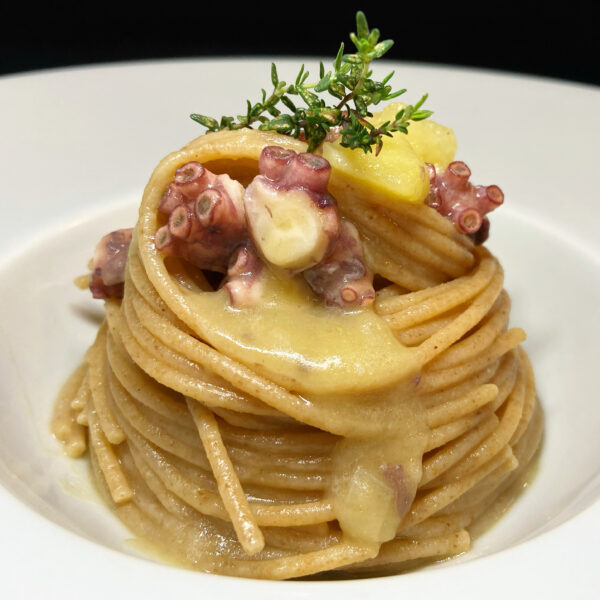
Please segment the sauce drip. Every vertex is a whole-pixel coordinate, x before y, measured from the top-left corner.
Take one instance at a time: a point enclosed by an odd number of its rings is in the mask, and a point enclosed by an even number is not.
[[[333,469],[329,493],[340,526],[345,535],[362,542],[381,543],[393,539],[412,503],[422,474],[422,456],[428,441],[429,429],[426,424],[423,409],[414,397],[404,395],[401,388],[387,393],[389,403],[393,405],[396,427],[389,437],[375,439],[343,438],[337,444],[333,452]]]

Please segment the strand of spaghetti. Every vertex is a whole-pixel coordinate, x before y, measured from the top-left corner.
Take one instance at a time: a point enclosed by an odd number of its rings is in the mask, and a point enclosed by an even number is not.
[[[85,409],[83,409],[77,414],[76,421],[80,426],[87,427],[88,425],[87,412],[86,408],[87,408],[87,404]],[[89,391],[88,398],[92,399],[91,398],[91,391]],[[88,388],[89,390],[89,385]]]
[[[229,454],[238,471],[251,474],[259,463],[263,473],[269,472],[270,477],[276,477],[275,473],[280,472],[289,475],[306,477],[308,481],[312,480],[316,481],[319,476],[327,476],[330,470],[331,459],[320,451],[313,454],[305,454],[295,447],[293,436],[284,436],[285,452],[271,450],[272,444],[266,442],[264,436],[253,436],[249,431],[241,445],[239,435],[237,440],[232,438],[225,427],[219,426],[221,436],[227,445]],[[124,412],[138,430],[155,430],[162,427],[164,435],[198,449],[202,447],[198,438],[196,427],[192,429],[182,428],[178,425],[161,418],[151,410],[141,405],[136,405],[134,399],[130,397],[124,402],[130,406]],[[132,421],[135,419],[142,426],[138,426]],[[193,426],[193,420],[189,419]]]
[[[540,402],[536,399],[533,411],[523,434],[513,447],[513,452],[520,464],[527,465],[533,457],[541,441],[543,434],[543,410]]]
[[[238,411],[270,416],[279,414],[271,408],[259,401],[242,396],[232,391],[215,386],[176,370],[153,356],[149,355],[141,345],[134,339],[129,330],[126,321],[121,315],[119,306],[111,301],[106,301],[106,312],[108,324],[112,335],[116,337],[122,342],[128,353],[132,358],[143,370],[160,383],[184,395],[193,397],[209,405],[213,404]]]
[[[382,315],[401,312],[411,307],[433,298],[439,299],[448,298],[452,307],[453,298],[458,298],[459,302],[454,301],[454,306],[460,304],[474,296],[488,285],[497,268],[497,264],[494,258],[484,251],[477,249],[475,253],[479,261],[471,271],[459,277],[435,286],[412,292],[384,297],[377,301],[375,307],[378,313]]]
[[[267,431],[277,430],[287,426],[294,428],[298,422],[294,419],[285,415],[278,417],[259,417],[246,413],[239,413],[223,408],[213,406],[211,409],[223,422],[233,426],[249,429]]]
[[[403,528],[409,527],[422,521],[439,511],[472,488],[494,470],[508,458],[514,458],[511,449],[508,447],[498,454],[477,470],[460,480],[449,483],[426,494],[417,498],[413,503],[409,513],[407,514],[402,523]]]
[[[498,389],[496,385],[492,384],[485,384],[475,388],[471,392],[460,398],[443,404],[437,405],[426,412],[428,426],[434,428],[446,424],[473,412],[491,402],[498,395]]]
[[[142,455],[144,459],[169,490],[202,513],[227,520],[227,514],[216,491],[216,485],[209,471],[188,468],[182,469],[183,464],[153,446],[124,420],[120,422],[127,433],[128,439]],[[331,504],[323,501],[312,501],[308,503],[263,505],[257,504],[253,506],[259,525],[283,526],[296,525],[310,525],[334,519]]]
[[[68,456],[75,458],[82,455],[85,451],[87,446],[85,428],[77,422],[77,417],[78,411],[74,410],[71,405],[71,398],[79,393],[79,390],[84,383],[87,371],[87,366],[84,362],[76,369],[63,385],[58,395],[54,408],[51,425],[52,431],[56,438],[64,442],[65,450]]]
[[[132,500],[133,492],[120,466],[117,458],[110,443],[106,438],[98,419],[95,407],[90,403],[87,408],[87,413],[89,428],[90,448],[95,455],[101,472],[109,490],[113,500],[117,505]]]
[[[89,384],[93,400],[96,417],[104,433],[111,444],[118,444],[125,440],[125,435],[108,406],[106,399],[106,383],[105,379],[106,361],[106,352],[105,352],[107,333],[107,327],[105,321],[99,330],[95,341],[88,354],[88,362]]]
[[[520,361],[514,351],[510,351],[490,367],[482,370],[467,380],[456,383],[448,387],[441,386],[436,389],[428,391],[423,390],[420,399],[423,406],[428,409],[434,406],[450,402],[462,397],[476,387],[488,383],[492,383],[498,387],[498,393],[499,397],[505,398],[512,389],[518,373]]]
[[[499,391],[497,397],[492,401],[490,405],[493,411],[500,416],[502,408],[508,398],[515,388],[518,378],[522,372],[522,365],[518,357],[517,349],[513,349],[503,358],[503,362],[498,370],[494,381],[498,387]],[[504,361],[510,365],[515,365],[508,371],[503,370]]]
[[[296,555],[266,560],[260,565],[254,565],[249,561],[239,561],[231,572],[236,575],[247,576],[265,577],[270,579],[279,580],[301,577],[315,573],[336,569],[364,561],[377,555],[379,548],[378,544],[357,543],[343,540],[338,543],[325,549],[307,553],[300,557]]]
[[[402,287],[394,283],[389,283],[380,288],[376,290],[374,303],[373,305],[376,310],[380,302],[384,302],[386,300],[411,293],[408,289]]]
[[[250,455],[234,447],[230,447],[230,453],[235,460],[237,469],[244,480],[255,481],[259,480],[270,485],[289,486],[300,486],[304,489],[322,489],[326,483],[327,473],[324,469],[327,465],[320,466],[318,461],[289,459],[285,460],[275,458],[264,452],[261,459],[257,453]],[[165,451],[207,470],[211,469],[197,436],[186,430],[181,430],[170,432],[168,426],[151,420],[116,383],[113,390],[113,399],[125,419],[146,439]]]
[[[446,234],[442,234],[431,226],[431,220],[426,224],[411,219],[410,222],[406,219],[393,219],[390,214],[384,210],[383,216],[388,218],[394,223],[401,227],[403,231],[409,230],[416,239],[428,245],[435,251],[453,261],[464,269],[472,268],[477,247],[462,243],[448,243],[449,238]]]
[[[468,250],[472,250],[474,245],[471,239],[459,233],[455,226],[441,215],[424,204],[418,204],[399,202],[392,198],[387,201],[381,199],[377,204],[377,208],[382,217],[386,217],[393,222],[405,222],[410,230],[413,224],[421,224],[425,231],[430,230],[441,234],[446,240],[446,246],[449,248],[456,245]],[[373,204],[370,200],[374,191],[363,187],[358,181],[350,185],[345,181],[339,181],[337,175],[334,170],[330,182],[330,191],[339,200],[341,209],[345,210],[347,206],[359,205],[368,203]],[[387,195],[382,189],[377,192],[382,198]],[[394,209],[386,208],[393,205]],[[449,254],[448,249],[444,252]]]
[[[88,368],[86,363],[84,363],[85,369],[85,374],[80,386],[73,398],[71,402],[71,408],[78,412],[84,409],[87,405],[88,400],[90,391],[89,386],[89,379]]]
[[[431,211],[429,207],[424,204],[419,205],[415,205],[404,203],[394,203],[395,209],[382,207],[382,213],[389,216],[393,221],[404,219],[411,223],[413,222],[421,224],[425,227],[438,232],[445,236],[448,241],[448,245],[459,245],[470,250],[474,249],[474,244],[469,237],[461,234],[456,228],[452,222],[435,211]]]
[[[502,289],[504,276],[502,269],[499,264],[497,269],[488,286],[469,306],[466,310],[451,323],[434,334],[419,346],[419,350],[422,362],[426,364],[449,347],[454,342],[461,338],[479,322],[494,304]]]
[[[388,280],[412,291],[439,285],[447,280],[446,276],[414,261],[405,255],[399,255],[390,252],[365,230],[358,227],[367,264],[372,270]]]
[[[326,532],[320,535],[302,531],[302,528],[296,527],[281,528],[277,527],[264,528],[263,532],[266,544],[279,549],[302,554],[323,550],[341,542],[341,533],[336,531],[330,532],[324,523]]]
[[[469,514],[453,513],[446,515],[433,516],[407,529],[400,528],[396,537],[398,539],[425,539],[438,537],[454,533],[469,526],[471,520]]]
[[[520,421],[510,441],[511,446],[517,444],[527,428],[536,406],[536,398],[535,379],[531,363],[527,355],[521,347],[518,352],[524,374],[525,388],[525,401],[521,416]]]
[[[467,551],[470,546],[470,537],[468,532],[463,529],[457,532],[428,539],[414,539],[408,540],[396,539],[382,545],[377,557],[361,562],[347,569],[351,572],[368,571],[381,565],[395,564],[427,557],[440,557],[457,555]]]
[[[241,545],[248,554],[252,555],[264,548],[265,543],[263,535],[250,508],[245,494],[230,459],[220,434],[217,422],[211,412],[193,400],[187,399],[187,405],[197,426],[198,432],[214,474],[223,503],[240,541]]]
[[[509,477],[517,468],[519,463],[515,455],[510,455],[475,486],[461,495],[449,505],[440,511],[441,514],[452,514],[455,512],[462,514],[471,512],[482,504],[488,504],[490,497]]]
[[[434,371],[428,371],[422,379],[420,383],[423,391],[426,391],[432,387],[436,388],[445,383],[450,384],[456,383],[465,379],[497,362],[500,358],[508,352],[514,349],[525,340],[525,332],[520,328],[513,328],[498,337],[494,345],[483,351],[480,356],[470,362],[470,363]]]
[[[132,283],[129,287],[133,287],[146,301],[153,308],[155,312],[162,315],[170,321],[178,328],[189,333],[192,331],[171,311],[155,289],[148,278],[138,254],[137,234],[134,230],[125,273],[125,281]]]
[[[164,427],[159,426],[147,419],[116,380],[111,378],[110,387],[113,401],[116,407],[129,424],[147,439],[160,448],[205,469],[209,468],[203,453],[201,445],[197,442],[197,437],[191,429],[182,429],[177,437],[172,436]]]
[[[344,205],[344,212],[352,221],[368,231],[377,239],[384,243],[386,247],[400,252],[420,264],[425,265],[448,276],[457,277],[463,274],[465,270],[472,265],[473,259],[466,263],[459,263],[436,251],[430,244],[426,245],[420,240],[411,234],[411,230],[407,226],[406,230],[402,228],[402,221],[392,222],[380,213],[378,209],[363,202],[358,202]]]
[[[444,327],[451,324],[462,312],[461,307],[457,308],[446,313],[442,316],[425,322],[421,322],[412,327],[395,332],[396,337],[404,346],[414,347],[419,345],[425,341],[435,333]]]
[[[429,370],[433,371],[445,369],[471,361],[494,344],[499,336],[507,329],[510,304],[507,293],[503,290],[495,305],[488,313],[478,326],[477,330],[467,337],[457,342],[450,348],[440,355],[429,364]]]
[[[497,427],[482,443],[460,462],[441,476],[438,483],[442,485],[447,482],[458,479],[475,470],[509,444],[511,438],[519,423],[524,403],[525,389],[523,377],[520,377],[504,408]]]
[[[484,257],[476,271],[482,275],[478,278],[470,278],[462,289],[458,288],[446,289],[437,294],[422,299],[417,303],[411,303],[401,310],[385,315],[384,318],[391,327],[396,330],[402,330],[413,326],[420,322],[426,321],[441,315],[450,310],[469,301],[480,294],[489,285],[498,270],[499,266],[496,260],[490,257]]]
[[[127,293],[124,298],[121,307],[130,332],[139,345],[155,358],[162,361],[168,366],[195,379],[201,380],[207,384],[225,389],[231,387],[228,381],[208,371],[196,362],[191,360],[177,348],[164,343],[152,335],[141,323],[134,307],[132,299],[133,293]]]
[[[282,505],[284,504],[300,506],[301,505],[313,505],[322,501],[324,495],[323,492],[298,489],[278,488],[254,482],[245,482],[244,487],[248,496],[252,498],[252,502],[263,506],[274,503]],[[322,522],[309,524],[314,527],[326,525],[324,521]],[[301,527],[308,526],[308,525],[302,523]]]
[[[128,443],[127,448],[139,473],[141,478],[164,507],[172,514],[181,518],[192,519],[195,517],[194,513],[195,509],[181,499],[174,493],[170,491],[147,463],[140,452],[136,448],[133,444]]]
[[[540,444],[542,435],[543,425],[542,412],[539,402],[536,402],[536,408],[525,432],[518,444],[513,447],[513,453],[519,466],[500,482],[497,488],[490,493],[481,503],[470,508],[467,512],[472,521],[470,530],[474,536],[478,536],[489,529],[490,522],[493,522],[508,509],[515,499],[514,490],[521,489],[528,484],[535,469],[534,455]]]
[[[445,425],[440,426],[431,430],[426,447],[426,452],[439,448],[459,437],[468,431],[477,426],[486,419],[493,413],[493,408],[488,405],[472,413]]]
[[[258,446],[262,450],[272,453],[279,454],[283,453],[287,454],[292,453],[301,455],[306,458],[311,457],[326,457],[332,450],[338,438],[327,433],[309,427],[287,428],[281,428],[268,431],[261,430],[257,431],[222,423],[220,427],[223,437],[230,443],[242,446],[248,445],[252,447]]]
[[[189,413],[181,396],[152,379],[133,362],[121,344],[117,343],[111,334],[107,341],[107,356],[112,373],[127,392],[139,402],[149,408],[184,427],[191,424]]]
[[[495,414],[491,414],[484,420],[460,436],[449,442],[436,452],[423,461],[422,476],[419,486],[423,489],[427,489],[429,483],[433,481],[459,461],[497,427],[498,423],[498,419]]]

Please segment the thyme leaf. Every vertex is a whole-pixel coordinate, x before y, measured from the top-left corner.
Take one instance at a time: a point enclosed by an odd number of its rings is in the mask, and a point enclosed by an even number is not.
[[[366,119],[373,116],[369,108],[398,97],[405,93],[405,88],[394,91],[390,81],[395,72],[390,73],[381,81],[373,80],[370,66],[373,61],[384,56],[394,44],[393,40],[380,41],[379,29],[369,29],[365,14],[360,10],[356,15],[356,32],[350,33],[350,39],[355,47],[356,53],[345,53],[342,42],[329,72],[321,62],[318,82],[308,83],[309,73],[302,64],[294,83],[289,84],[279,78],[276,65],[271,65],[271,81],[273,89],[269,96],[263,88],[260,101],[253,103],[247,99],[245,114],[236,117],[222,116],[220,120],[200,114],[191,114],[191,118],[211,131],[227,129],[234,130],[255,126],[262,130],[270,130],[306,140],[309,152],[315,151],[323,142],[333,127],[339,133],[341,146],[379,154],[385,137],[395,132],[407,133],[410,123],[428,118],[433,111],[421,109],[427,98],[427,93],[414,105],[407,105],[396,114],[394,120],[375,127]],[[321,94],[333,97],[336,101],[329,106]],[[277,106],[281,104],[290,112],[284,113]]]

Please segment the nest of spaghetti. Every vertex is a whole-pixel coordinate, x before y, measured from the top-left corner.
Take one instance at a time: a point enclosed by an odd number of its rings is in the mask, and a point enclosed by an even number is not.
[[[84,360],[64,386],[57,403],[52,427],[74,457],[88,450],[95,477],[110,506],[134,534],[156,546],[181,565],[208,572],[256,578],[287,579],[336,572],[350,575],[395,573],[419,563],[464,553],[484,522],[512,497],[540,443],[543,421],[529,359],[520,346],[525,332],[509,326],[510,299],[503,287],[503,271],[496,257],[449,219],[424,203],[381,202],[383,194],[333,166],[324,193],[333,197],[340,223],[348,223],[360,238],[360,258],[373,281],[372,291],[358,284],[334,292],[302,275],[297,265],[262,268],[258,293],[253,286],[255,269],[238,268],[215,279],[157,233],[185,222],[161,211],[178,168],[199,163],[215,177],[225,174],[247,190],[259,172],[265,147],[277,147],[296,154],[306,151],[304,142],[275,134],[247,130],[206,134],[164,159],[156,168],[146,188],[126,259],[122,296],[105,300],[105,320]],[[340,297],[350,304],[340,308]]]

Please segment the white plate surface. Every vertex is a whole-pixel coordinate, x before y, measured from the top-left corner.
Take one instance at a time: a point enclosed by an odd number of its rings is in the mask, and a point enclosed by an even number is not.
[[[463,557],[420,571],[393,577],[349,582],[260,582],[195,573],[157,563],[138,554],[126,541],[128,534],[96,498],[88,481],[85,461],[66,460],[49,432],[49,415],[58,386],[77,363],[94,336],[102,305],[72,286],[72,279],[83,272],[96,240],[108,230],[133,224],[142,190],[156,162],[203,131],[187,116],[193,111],[215,116],[243,112],[245,98],[258,99],[259,87],[269,88],[269,61],[158,61],[154,62],[43,72],[0,79],[0,233],[0,598],[80,598],[84,587],[88,598],[116,596],[155,599],[193,593],[259,598],[429,598],[442,590],[446,598],[524,596],[594,598],[600,581],[596,564],[600,537],[600,407],[597,382],[600,334],[600,210],[596,171],[600,145],[599,88],[505,74],[395,63],[397,87],[407,87],[409,103],[428,91],[435,119],[454,128],[459,141],[458,157],[470,165],[475,183],[498,183],[506,194],[506,204],[493,216],[490,246],[505,266],[506,285],[513,299],[512,323],[524,327],[546,417],[546,435],[537,477],[509,513]],[[296,61],[279,61],[281,78],[294,78]],[[316,73],[317,63],[307,60],[307,66]]]

